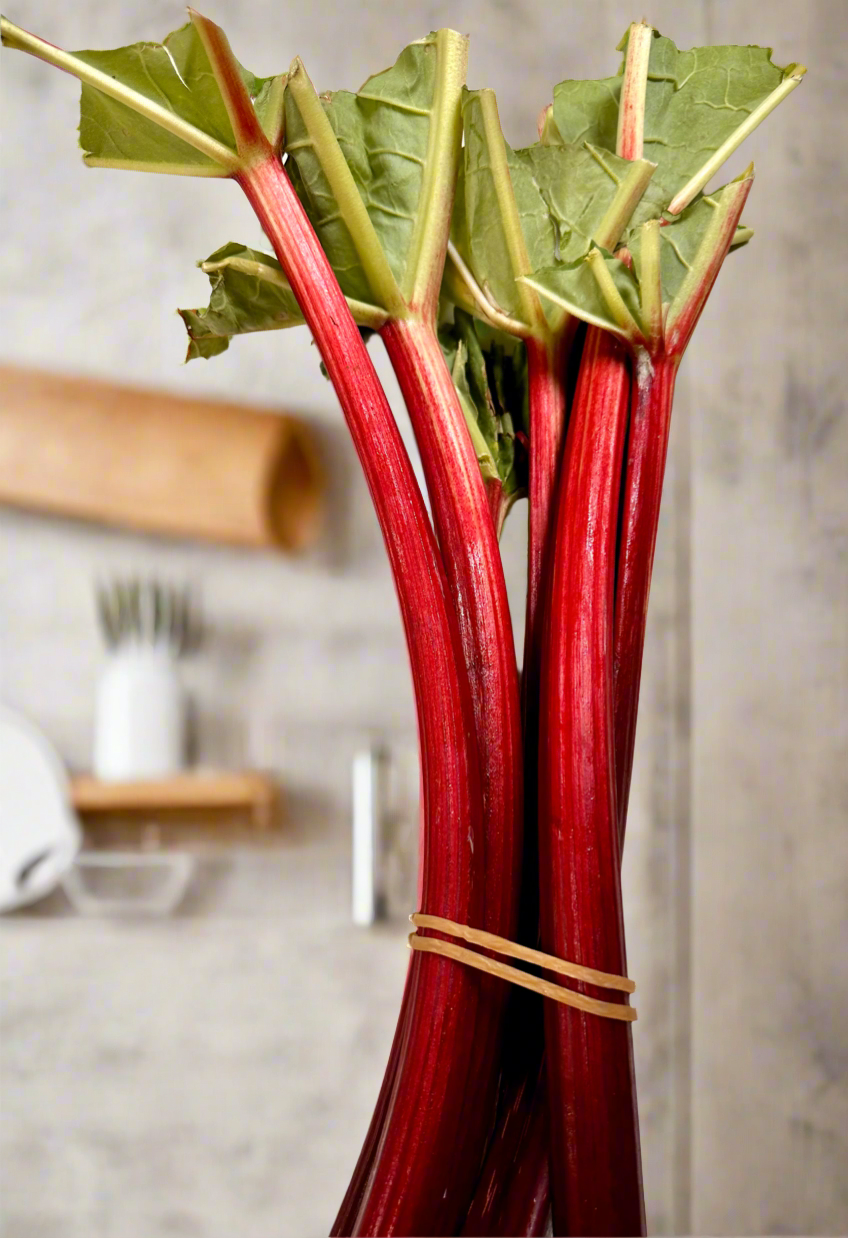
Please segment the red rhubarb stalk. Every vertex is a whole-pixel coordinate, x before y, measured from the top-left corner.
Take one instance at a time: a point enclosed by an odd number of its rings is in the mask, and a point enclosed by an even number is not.
[[[561,470],[567,418],[566,368],[572,349],[577,324],[570,315],[560,316],[550,330],[535,298],[525,298],[524,314],[535,327],[527,340],[530,435],[528,573],[522,693],[525,758],[525,833],[520,940],[534,945],[538,938],[538,829],[539,707],[542,646],[551,562],[556,486]],[[496,1214],[485,1185],[489,1179],[501,1181],[505,1223],[521,1234],[533,1234],[549,1210],[547,1149],[540,1136],[513,1148],[500,1116],[467,1224],[480,1227]],[[599,227],[595,241],[605,247],[614,245],[649,182],[655,166],[640,159],[641,147],[631,155],[635,162]],[[513,1062],[505,1065],[500,1114],[509,1115],[536,1082],[541,1068],[542,1046],[525,1044],[517,1049],[522,1065],[517,1071]],[[506,1020],[523,1025],[542,1017],[538,998],[516,993],[512,999]],[[526,260],[521,245],[513,242],[518,253],[513,265],[517,276],[526,271]],[[627,90],[639,94],[639,74],[631,73]],[[535,1087],[539,1106],[547,1105],[544,1088]],[[633,50],[645,45],[641,32],[633,40]],[[493,142],[491,150],[497,156],[499,147]],[[547,1129],[546,1118],[539,1127]]]
[[[528,578],[524,658],[524,677],[534,684],[538,682],[539,649],[541,645],[540,628],[543,605],[543,585],[552,531],[554,498],[564,438],[566,417],[565,366],[567,348],[564,340],[540,340],[533,338],[527,340],[530,434],[529,512],[528,537]]]
[[[519,889],[522,794],[522,757],[517,670],[505,583],[485,486],[461,406],[436,335],[436,314],[450,226],[461,137],[460,101],[465,68],[466,40],[452,31],[440,31],[435,37],[436,80],[419,207],[403,278],[396,281],[321,101],[299,61],[289,75],[288,90],[373,291],[387,317],[380,332],[399,381],[420,451],[450,594],[457,617],[471,689],[482,780],[483,819],[474,865],[485,877],[481,915],[466,921],[505,937],[514,934]],[[403,1076],[414,1045],[427,1031],[401,1025],[369,1132],[334,1229],[365,1233],[406,1233],[415,1228],[455,1228],[467,1205],[479,1166],[494,1104],[501,1019],[506,993],[495,981],[479,979],[480,1007],[467,1011],[467,1040],[476,1046],[461,1099],[463,1140],[449,1157],[439,1126],[420,1116],[417,1143],[410,1142],[409,1085]],[[422,1165],[442,1172],[438,1191]],[[413,1187],[408,1187],[412,1155],[417,1159]]]
[[[528,572],[522,693],[525,763],[525,827],[522,898],[519,939],[531,945],[538,941],[538,839],[539,697],[544,620],[550,574],[556,487],[561,470],[567,418],[566,367],[572,350],[577,324],[570,315],[559,315],[552,330],[529,288],[521,284],[524,316],[533,326],[526,338],[530,432]],[[466,1224],[475,1227],[495,1224],[496,1211],[486,1183],[500,1181],[505,1221],[517,1234],[533,1234],[549,1213],[548,1157],[540,1135],[514,1147],[505,1122],[533,1085],[539,1106],[546,1106],[545,1090],[536,1086],[544,1047],[531,1039],[517,1045],[518,1062],[505,1063],[500,1113],[484,1170]],[[639,159],[640,151],[633,155],[635,162],[598,229],[597,243],[606,247],[614,245],[650,179],[655,166]],[[540,999],[524,993],[513,995],[507,1015],[507,1025],[525,1027],[541,1018]],[[528,269],[518,219],[511,221],[505,206],[505,230],[512,239],[514,272],[519,276]],[[489,150],[494,167],[499,163],[502,144],[493,140]],[[494,99],[483,92],[483,110],[494,109]],[[629,90],[639,92],[638,79],[631,73]],[[640,35],[632,42],[635,49],[643,39]],[[539,1127],[546,1130],[546,1118]]]
[[[622,345],[605,331],[589,328],[569,430],[565,465],[558,496],[556,532],[543,661],[540,757],[540,876],[542,945],[547,952],[595,968],[626,975],[614,779],[612,709],[612,648],[616,523],[630,381]],[[547,1003],[545,1013],[554,1223],[554,1233],[590,1235],[643,1234],[645,1225],[630,1025]],[[600,997],[591,985],[579,990]]]
[[[530,434],[528,580],[521,694],[524,747],[524,835],[521,904],[517,939],[529,945],[538,945],[538,898],[537,787],[542,613],[556,479],[563,445],[566,415],[565,361],[572,332],[549,333],[539,322],[539,335],[527,339]],[[541,998],[525,991],[511,993],[506,1018],[506,1036],[499,1111],[488,1153],[462,1231],[464,1235],[544,1233],[549,1214],[546,1096],[537,1083],[542,1069]],[[529,1109],[535,1103],[540,1116]]]
[[[633,762],[640,684],[647,620],[647,614],[671,418],[672,402],[678,363],[674,358],[659,357],[653,362],[646,350],[640,350],[634,369],[616,593],[613,658],[614,672],[614,738],[616,758],[616,784],[620,839],[623,847]]]
[[[458,614],[462,644],[472,690],[483,790],[482,856],[486,862],[482,914],[465,922],[509,938],[515,934],[521,861],[521,739],[517,673],[504,577],[484,484],[461,409],[434,330],[430,324],[413,318],[390,321],[381,332],[409,412],[420,451],[451,595]],[[468,1011],[468,1040],[475,1047],[464,1090],[463,1146],[453,1152],[451,1168],[442,1177],[450,1186],[421,1213],[427,1190],[419,1167],[412,1185],[400,1185],[410,1173],[407,1110],[396,1101],[387,1116],[364,1203],[356,1223],[357,1233],[408,1233],[423,1224],[425,1232],[453,1232],[468,1203],[492,1116],[497,1080],[501,1020],[507,993],[498,980],[482,980],[475,1028]],[[433,1205],[438,1205],[441,1221],[421,1219],[435,1216]],[[417,1148],[418,1165],[428,1160]]]
[[[659,519],[676,373],[731,244],[754,177],[750,168],[742,178],[725,187],[691,269],[671,306],[662,312],[659,263],[660,223],[652,220],[642,227],[642,316],[647,338],[631,342],[634,356],[630,421],[616,592],[614,639],[614,721],[617,801],[620,839],[624,837],[631,779],[649,596]]]
[[[413,318],[390,322],[380,331],[403,394],[418,444],[450,592],[456,608],[474,704],[483,788],[486,883],[484,924],[477,926],[507,938],[514,934],[517,911],[517,878],[520,872],[522,789],[518,680],[511,623],[502,564],[484,483],[455,389],[432,324]]]
[[[448,597],[443,569],[409,462],[371,362],[333,274],[283,168],[275,160],[258,164],[238,176],[291,284],[338,393],[371,490],[397,584],[410,652],[420,725],[426,827],[423,864],[422,911],[467,923],[480,923],[483,887],[473,888],[474,842],[481,840],[479,787],[473,714],[456,618]],[[410,962],[410,1009],[402,1057],[390,1104],[395,1122],[404,1132],[393,1159],[385,1158],[383,1180],[368,1183],[368,1211],[357,1220],[356,1232],[405,1233],[404,1210],[420,1220],[421,1232],[447,1232],[442,1217],[458,1203],[433,1190],[433,1180],[442,1183],[448,1165],[460,1154],[462,1138],[456,1116],[476,1048],[463,1033],[475,1009],[481,982],[466,969],[438,957],[434,968],[421,967],[417,951]],[[378,1226],[371,1230],[370,1210],[381,1216]],[[306,259],[306,235],[315,249]],[[408,1176],[402,1184],[396,1176],[405,1171]],[[417,527],[423,519],[428,537]]]
[[[509,1076],[505,1087],[494,1140],[490,1149],[470,1208],[461,1232],[464,1238],[514,1238],[518,1235],[530,1237],[547,1233],[550,1213],[547,1101],[541,1045],[525,1055],[517,1043],[506,1045],[505,1051],[514,1054],[512,1062],[505,1058],[504,1069]],[[531,1056],[536,1069],[531,1069],[529,1063]],[[533,1015],[542,1013],[534,1008]]]
[[[396,582],[409,647],[419,719],[424,803],[421,867],[421,906],[426,912],[467,923],[481,922],[483,889],[475,877],[474,847],[481,844],[479,774],[473,708],[455,612],[449,601],[443,567],[411,467],[379,381],[328,260],[278,158],[269,151],[253,154],[261,135],[244,86],[218,67],[231,55],[222,31],[197,17],[237,137],[241,125],[252,147],[236,177],[274,248],[337,391],[374,501]],[[465,1033],[467,1021],[474,1018],[481,985],[477,975],[447,960],[415,952],[410,963],[408,1010],[388,1113],[355,1232],[364,1233],[448,1232],[445,1220],[464,1203],[437,1189],[446,1180],[446,1170],[463,1152],[463,1132],[459,1119],[464,1091],[474,1060],[475,1046]]]

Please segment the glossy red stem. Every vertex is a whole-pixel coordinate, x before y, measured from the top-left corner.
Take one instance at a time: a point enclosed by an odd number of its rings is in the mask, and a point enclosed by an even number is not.
[[[506,1088],[494,1138],[473,1200],[461,1232],[464,1238],[511,1238],[546,1234],[550,1214],[547,1101],[541,1053],[536,1051],[534,1071],[522,1061],[519,1070]],[[511,1062],[505,1059],[504,1070],[509,1071]],[[507,1048],[514,1053],[517,1047],[514,1043]]]
[[[531,1111],[522,1144],[522,1155],[516,1160],[509,1178],[497,1225],[490,1231],[494,1238],[510,1238],[514,1235],[521,1235],[527,1238],[540,1238],[548,1233],[551,1216],[548,1113],[543,1073],[536,1094],[536,1102]]]
[[[463,650],[472,693],[481,770],[483,805],[483,862],[486,870],[483,928],[505,937],[515,934],[520,873],[523,797],[522,744],[517,663],[505,579],[487,492],[459,400],[434,329],[428,324],[413,318],[388,323],[380,332],[399,383],[419,449],[450,593],[458,617]]]
[[[613,653],[614,736],[616,765],[616,798],[619,820],[619,836],[623,846],[631,780],[648,606],[667,454],[673,397],[678,359],[662,357],[652,361],[645,351],[638,353],[634,366],[616,590]]]
[[[515,934],[520,877],[522,802],[522,753],[517,669],[505,583],[486,491],[459,402],[432,325],[412,317],[389,323],[380,331],[404,396],[420,452],[450,592],[459,621],[463,651],[471,685],[482,779],[483,813],[482,844],[476,857],[485,876],[481,927],[505,937]],[[461,1144],[447,1147],[438,1191],[430,1184],[431,1203],[439,1203],[440,1230],[432,1209],[422,1217],[420,1199],[428,1188],[415,1167],[415,1190],[405,1189],[401,1198],[397,1184],[408,1179],[413,1170],[404,1157],[410,1115],[397,1103],[388,1108],[356,1229],[370,1233],[409,1233],[415,1226],[430,1225],[430,1232],[454,1232],[468,1204],[492,1119],[496,1092],[501,1023],[507,995],[505,986],[490,978],[480,978],[478,1011],[467,1013],[466,1035],[474,1046],[473,1063],[464,1083]],[[430,1156],[422,1144],[415,1153],[420,1158]]]
[[[520,918],[519,939],[532,946],[538,943],[538,903],[536,874],[538,866],[538,798],[537,794],[540,684],[544,613],[547,602],[547,585],[554,530],[554,500],[565,439],[566,413],[565,362],[568,344],[565,340],[543,342],[530,338],[527,343],[530,437],[529,482],[528,569],[524,649],[521,690],[524,745],[524,885]]]
[[[545,604],[557,477],[563,452],[566,421],[566,359],[572,338],[570,334],[545,342],[533,339],[527,341],[530,434],[529,487],[528,575],[524,651],[521,689],[524,742],[524,823],[523,884],[518,939],[530,945],[538,944],[538,892],[537,795],[542,617]],[[547,1213],[547,1203],[541,1205],[533,1191],[513,1191],[507,1187],[517,1177],[521,1183],[542,1182],[546,1174],[547,1156],[536,1144],[517,1140],[515,1114],[522,1111],[540,1070],[543,1050],[541,1037],[521,1033],[541,1020],[541,999],[524,992],[512,993],[507,1016],[510,1060],[505,1062],[499,1110],[485,1165],[466,1220],[467,1233],[499,1232],[501,1212],[508,1216],[516,1234],[532,1234],[539,1223],[539,1211]]]
[[[565,340],[544,342],[531,338],[526,343],[528,374],[530,439],[529,484],[528,573],[523,675],[522,689],[525,697],[525,712],[529,709],[527,693],[532,692],[536,702],[542,639],[542,616],[547,561],[553,536],[554,506],[558,473],[565,439],[566,416],[565,361],[568,346]],[[536,770],[534,765],[531,779],[528,767],[527,785],[535,783]]]
[[[558,495],[555,543],[543,658],[539,789],[541,930],[543,950],[611,973],[626,974],[619,865],[620,857],[615,795],[612,711],[612,646],[616,531],[630,380],[627,359],[619,342],[599,329],[590,327],[585,344]],[[645,1233],[631,1025],[546,1002],[545,1032],[550,1124],[554,1233],[587,1235],[631,1235]],[[579,990],[611,1001],[610,992],[579,984]]]
[[[632,770],[648,603],[657,535],[676,375],[683,355],[700,318],[732,242],[752,183],[750,177],[723,190],[733,194],[732,203],[698,280],[666,338],[654,339],[648,348],[637,346],[634,350],[632,401],[616,590],[614,646],[614,723],[616,762],[616,783],[620,838],[624,838]]]
[[[291,284],[337,392],[372,495],[395,580],[409,650],[419,720],[425,828],[422,867],[422,907],[427,913],[476,924],[482,913],[482,882],[475,883],[474,845],[481,847],[481,799],[472,701],[456,617],[449,596],[441,559],[414,474],[379,380],[328,261],[280,162],[269,157],[237,176]],[[388,1216],[394,1199],[400,1217],[409,1203],[422,1220],[417,1232],[439,1233],[446,1201],[431,1198],[461,1140],[458,1121],[464,1084],[475,1049],[464,1034],[465,1022],[475,1012],[480,984],[471,970],[431,954],[413,953],[408,981],[410,1012],[391,1104],[408,1117],[405,1138],[397,1153],[416,1174],[391,1184],[391,1196],[381,1200],[381,1213]]]

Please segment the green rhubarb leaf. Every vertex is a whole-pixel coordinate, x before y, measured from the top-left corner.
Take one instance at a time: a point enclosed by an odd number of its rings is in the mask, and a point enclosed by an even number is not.
[[[539,144],[513,151],[488,121],[482,92],[465,92],[463,115],[465,138],[464,159],[456,201],[452,237],[455,248],[486,298],[498,311],[528,328],[532,326],[526,294],[519,281],[520,277],[553,267],[557,263],[571,264],[586,256],[607,213],[634,165],[610,152],[584,144]],[[489,146],[493,134],[504,153]],[[521,233],[516,246],[515,230]]]
[[[110,51],[82,51],[73,54],[81,61],[117,80],[136,94],[149,99],[236,153],[236,143],[230,121],[205,50],[192,22],[167,35],[163,43],[140,43]],[[120,101],[110,98],[94,87],[83,83],[81,101],[80,142],[89,165],[131,167],[141,170],[217,176],[228,174],[219,163]],[[274,136],[282,120],[281,78],[260,79],[241,67],[241,75],[266,135]]]
[[[698,260],[700,247],[714,213],[719,207],[724,188],[712,195],[699,197],[677,217],[666,221],[658,228],[661,288],[661,301],[666,304],[672,303]],[[618,334],[627,335],[585,258],[577,263],[556,265],[534,273],[531,286],[546,300],[587,322],[604,327]],[[603,264],[625,309],[639,328],[644,327],[641,307],[642,251],[644,227],[632,230],[627,248],[632,262],[632,269],[622,260],[608,253],[603,253]],[[751,235],[750,230],[738,227],[733,248],[745,244]]]
[[[241,334],[285,328],[301,324],[303,319],[293,293],[276,259],[237,243],[227,243],[199,265],[209,277],[211,285],[210,301],[207,308],[180,310],[189,338],[187,360],[197,357],[211,357],[225,350],[231,337]]]
[[[526,425],[527,382],[525,353],[515,340],[501,332],[491,330],[457,308],[452,323],[443,325],[440,331],[441,346],[464,412],[484,480],[499,480],[508,505],[527,491],[527,456],[517,443],[516,430]]]
[[[620,72],[618,76],[596,80],[566,80],[554,87],[554,101],[545,125],[545,140],[547,144],[584,143],[615,152],[619,105],[622,78]]]
[[[632,165],[614,154],[591,146],[564,145],[560,148],[538,144],[515,153],[530,175],[548,211],[556,232],[556,256],[558,261],[573,262],[585,256],[591,248],[598,229]],[[650,181],[644,194],[651,194]]]
[[[632,217],[631,228],[663,212],[678,192],[752,114],[798,67],[793,65],[785,69],[773,64],[770,49],[753,46],[713,46],[680,51],[671,40],[655,32],[651,48],[645,101],[644,158],[658,164],[650,189]],[[554,89],[553,120],[557,131],[564,142],[586,142],[611,152],[616,149],[617,118],[624,62],[618,76],[595,81],[564,81]]]
[[[794,65],[785,70],[773,64],[770,50],[756,47],[712,47],[680,52],[670,40],[653,32],[645,91],[644,156],[656,164],[655,176],[633,212],[621,238],[633,259],[632,271],[607,254],[600,268],[576,264],[567,269],[556,265],[535,272],[531,285],[544,299],[581,317],[632,337],[642,332],[638,296],[642,267],[643,226],[651,220],[658,251],[661,301],[672,303],[692,270],[723,191],[708,197],[702,193],[705,184],[757,123],[800,82],[804,69]],[[610,156],[616,146],[622,75],[593,82],[562,82],[555,90],[551,116],[545,118],[544,129],[548,144],[582,141]],[[751,237],[750,229],[739,226],[732,247],[737,248]],[[606,272],[604,288],[595,276]],[[658,317],[660,303],[651,298]]]
[[[531,270],[540,265],[548,266],[556,257],[557,229],[530,170],[521,158],[504,143],[512,212],[526,258],[515,260],[515,242],[510,235],[511,221],[499,193],[500,169],[497,163],[499,152],[491,150],[479,91],[465,91],[463,104],[464,154],[455,206],[452,237],[458,251],[488,299],[505,315],[531,326],[522,291],[515,281],[521,264]]]
[[[339,91],[320,96],[323,108],[371,225],[363,244],[378,252],[377,263],[387,265],[382,283],[396,286],[395,291],[409,301],[413,295],[418,266],[431,234],[440,228],[434,214],[434,197],[447,194],[446,211],[453,191],[451,170],[440,165],[454,158],[460,139],[458,108],[454,120],[442,115],[443,105],[450,113],[450,93],[458,98],[457,63],[461,61],[464,73],[465,40],[449,31],[440,31],[406,47],[392,67],[369,78],[358,93]],[[362,259],[363,231],[339,193],[340,174],[333,169],[334,152],[320,133],[320,123],[309,113],[310,99],[289,91],[286,97],[286,146],[289,173],[346,295],[359,300],[384,303]],[[440,177],[448,185],[437,188]]]
[[[304,320],[292,290],[278,261],[272,256],[232,241],[218,249],[199,265],[209,278],[211,286],[210,304],[205,308],[180,310],[189,338],[187,359],[215,356],[224,351],[233,336],[301,325]],[[385,315],[368,305],[348,300],[355,321],[363,328],[376,329],[384,322]]]
[[[717,207],[723,188],[708,196],[700,196],[678,216],[670,218],[659,230],[660,244],[660,263],[663,303],[673,301],[693,263],[713,212]],[[636,228],[630,232],[628,245],[637,279],[641,281],[642,239],[642,228]],[[737,231],[737,238],[732,248],[737,248],[748,241],[752,234],[749,229],[740,227]]]
[[[625,335],[620,323],[603,294],[586,258],[574,263],[555,265],[535,272],[527,281],[546,301],[590,324],[600,326],[619,335]],[[625,308],[637,325],[641,326],[640,300],[638,279],[624,262],[608,253],[603,253],[604,265]]]
[[[239,167],[236,141],[224,101],[196,27],[191,22],[170,34],[162,43],[145,42],[107,51],[66,52],[2,19],[3,44],[28,52],[76,76],[82,83],[79,137],[86,164],[154,172],[202,176],[228,176]],[[279,147],[282,135],[284,76],[262,79],[237,66],[263,130],[273,147]]]

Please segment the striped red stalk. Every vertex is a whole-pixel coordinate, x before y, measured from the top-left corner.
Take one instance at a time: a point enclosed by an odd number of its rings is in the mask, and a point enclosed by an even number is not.
[[[615,791],[612,712],[612,653],[616,528],[630,380],[625,350],[612,336],[592,327],[587,334],[560,484],[543,659],[539,788],[541,930],[544,951],[609,973],[626,974]],[[554,1232],[587,1235],[629,1235],[645,1233],[631,1025],[547,1002],[545,1012]],[[582,983],[579,990],[600,998],[610,996]]]

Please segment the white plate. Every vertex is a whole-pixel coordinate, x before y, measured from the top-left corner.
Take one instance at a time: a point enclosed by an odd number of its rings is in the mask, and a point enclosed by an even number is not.
[[[34,902],[50,893],[73,863],[82,841],[81,831],[71,805],[67,775],[59,756],[40,731],[31,723],[10,709],[0,706],[0,911],[6,911]]]

